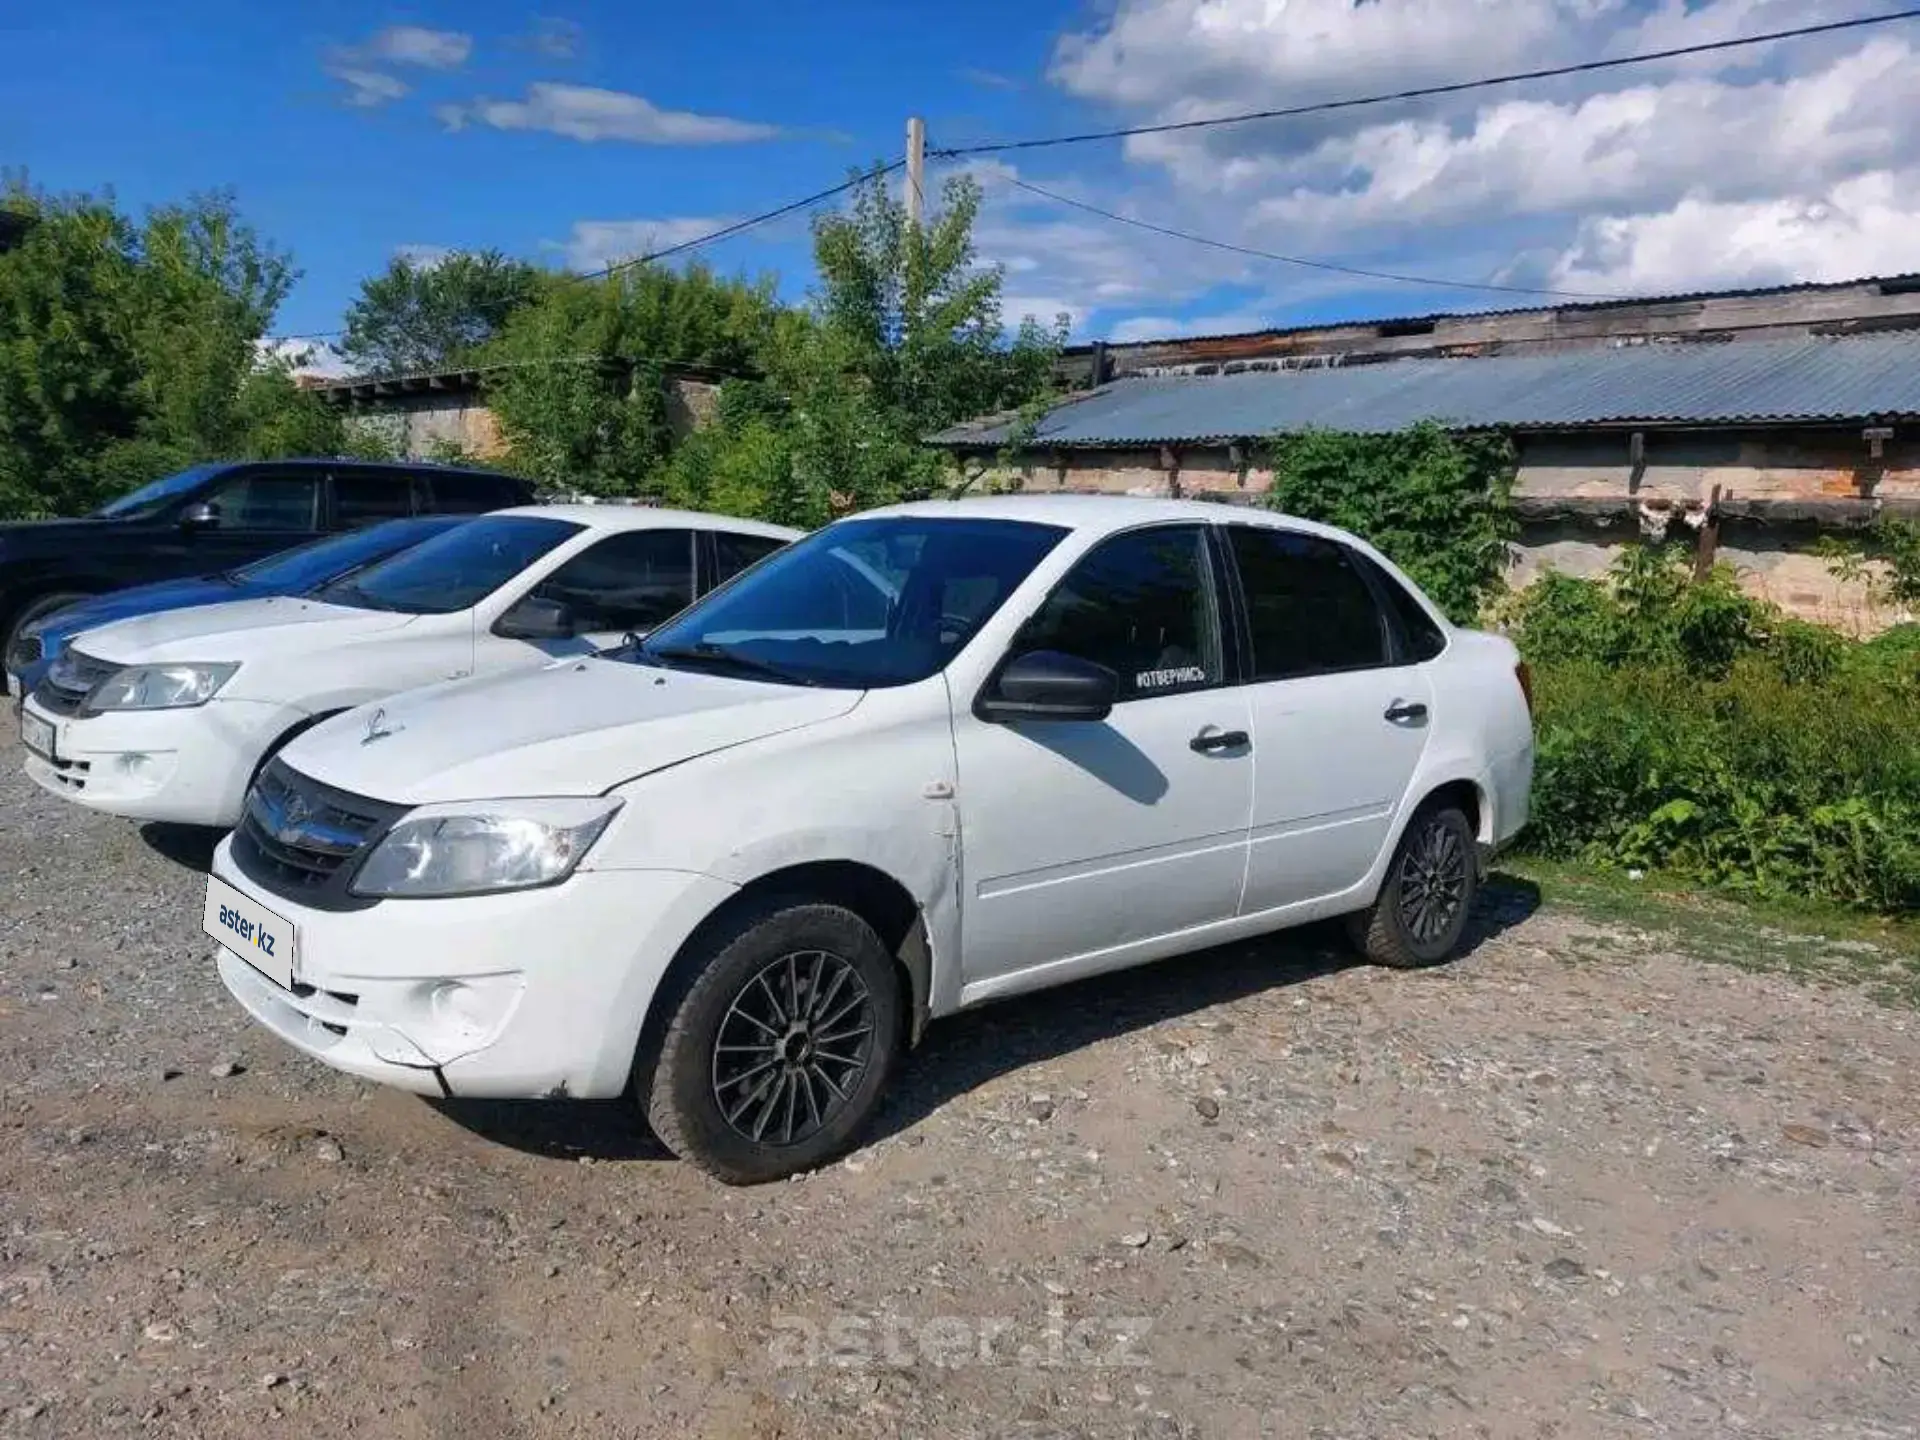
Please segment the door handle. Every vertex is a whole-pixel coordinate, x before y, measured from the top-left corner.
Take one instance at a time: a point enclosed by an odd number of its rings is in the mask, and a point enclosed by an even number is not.
[[[1428,715],[1428,708],[1426,704],[1417,702],[1396,702],[1384,712],[1384,719],[1394,723],[1424,721]]]
[[[1197,753],[1208,753],[1247,746],[1251,743],[1247,732],[1240,730],[1219,731],[1208,729],[1194,736],[1190,741],[1190,748]]]

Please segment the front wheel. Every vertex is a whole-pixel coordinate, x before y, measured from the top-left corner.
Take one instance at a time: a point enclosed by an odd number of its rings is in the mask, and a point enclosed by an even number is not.
[[[1373,906],[1350,917],[1349,929],[1356,946],[1374,963],[1397,968],[1415,968],[1439,963],[1454,953],[1464,934],[1478,885],[1474,832],[1465,815],[1453,805],[1439,804],[1420,810],[1408,825]]]
[[[899,1049],[901,994],[898,967],[868,923],[840,905],[794,900],[766,906],[705,942],[696,976],[669,1017],[659,1053],[639,1095],[654,1133],[673,1152],[731,1185],[776,1180],[819,1164],[851,1144],[878,1106]]]

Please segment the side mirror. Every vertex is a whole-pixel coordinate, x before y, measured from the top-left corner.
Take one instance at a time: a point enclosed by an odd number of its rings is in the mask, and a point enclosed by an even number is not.
[[[977,717],[992,724],[1016,721],[1099,721],[1108,717],[1118,692],[1118,677],[1111,669],[1076,656],[1052,651],[1036,651],[1016,657],[1000,671],[997,679],[981,695],[973,709]]]
[[[218,508],[209,502],[201,501],[188,505],[180,514],[178,522],[181,529],[191,531],[219,528],[220,520]]]
[[[494,624],[494,633],[503,637],[534,641],[572,638],[576,633],[575,617],[571,607],[560,601],[529,596],[512,607]]]

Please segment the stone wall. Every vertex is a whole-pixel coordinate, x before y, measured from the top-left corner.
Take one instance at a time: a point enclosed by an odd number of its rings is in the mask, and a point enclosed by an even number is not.
[[[1817,551],[1824,535],[1861,521],[1876,501],[1905,513],[1920,511],[1920,441],[1888,438],[1875,458],[1860,426],[1811,429],[1644,432],[1637,448],[1629,432],[1595,431],[1521,437],[1515,493],[1525,515],[1512,554],[1511,583],[1526,585],[1550,568],[1583,577],[1603,573],[1621,547],[1651,532],[1697,541],[1704,506],[1718,486],[1723,510],[1784,510],[1795,517],[1775,523],[1748,512],[1719,522],[1716,555],[1736,567],[1746,588],[1795,614],[1854,633],[1869,633],[1915,616],[1873,605],[1863,583],[1840,581]],[[1038,493],[1077,492],[1201,498],[1258,504],[1274,479],[1257,446],[1212,445],[1042,452],[1020,468],[989,468],[975,483],[976,488],[1015,488]]]

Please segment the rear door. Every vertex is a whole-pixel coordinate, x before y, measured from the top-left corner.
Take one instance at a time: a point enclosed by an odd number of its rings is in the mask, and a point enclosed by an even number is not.
[[[1433,697],[1427,674],[1383,609],[1365,557],[1334,541],[1273,527],[1233,524],[1226,529],[1250,641],[1249,682],[1253,744],[1253,802],[1243,914],[1255,914],[1345,891],[1366,876],[1387,839],[1393,815],[1417,767],[1429,733]]]
[[[628,633],[645,634],[692,602],[695,583],[695,531],[663,528],[630,530],[609,535],[578,552],[528,589],[515,603],[529,598],[563,602],[575,615],[575,634],[570,638],[535,641],[499,635],[497,626],[476,636],[476,672],[517,668],[538,658],[538,652],[554,658],[589,653],[618,644]]]

